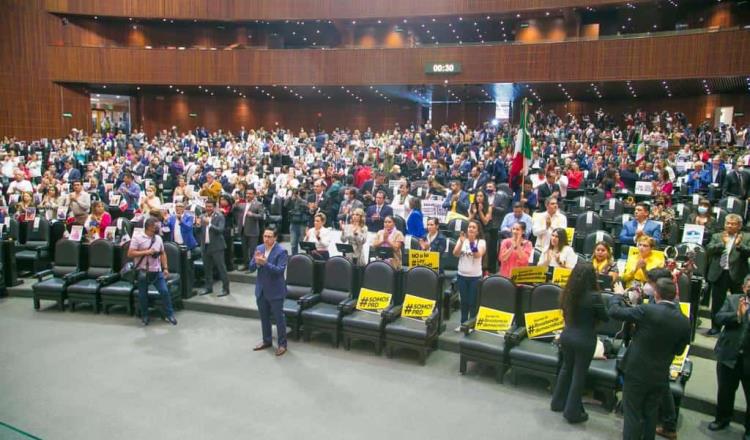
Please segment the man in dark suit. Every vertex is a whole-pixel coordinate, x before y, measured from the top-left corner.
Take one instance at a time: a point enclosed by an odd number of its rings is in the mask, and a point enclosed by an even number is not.
[[[734,196],[744,201],[749,195],[750,184],[750,180],[747,173],[736,168],[727,173],[724,182],[723,193],[724,197],[730,196]]]
[[[750,234],[741,232],[742,218],[736,214],[728,214],[725,219],[725,227],[723,232],[713,234],[706,248],[706,252],[709,259],[709,265],[707,273],[707,278],[711,291],[711,305],[712,327],[707,334],[714,335],[719,334],[720,324],[715,320],[716,315],[721,308],[727,295],[727,290],[731,293],[738,292],[743,278],[748,272],[748,257],[750,257]]]
[[[243,266],[249,262],[252,253],[258,245],[258,240],[260,233],[260,221],[263,216],[264,205],[256,199],[256,192],[254,188],[249,188],[246,192],[246,202],[235,205],[235,212],[240,233],[242,246]]]
[[[383,229],[383,221],[386,216],[393,216],[393,211],[391,207],[385,204],[385,193],[382,191],[378,191],[375,196],[375,203],[367,208],[366,215],[366,223],[368,231],[376,233]]]
[[[309,216],[310,220],[308,226],[312,228],[312,220],[315,214],[320,212],[327,214],[329,207],[329,201],[325,194],[325,183],[322,179],[318,179],[313,184],[313,191],[308,195],[307,199],[309,211]]]
[[[654,295],[655,301],[634,307],[626,306],[623,295],[614,295],[610,303],[609,316],[626,322],[635,323],[636,327],[630,344],[623,359],[621,367],[624,374],[623,397],[624,420],[623,439],[630,440],[653,439],[656,431],[657,412],[661,398],[669,386],[669,368],[675,356],[682,354],[690,339],[691,326],[688,318],[683,315],[679,307],[674,301],[676,290],[674,282],[666,277],[656,280]]]
[[[730,295],[716,316],[716,320],[722,328],[715,350],[717,365],[717,378],[718,386],[716,415],[714,421],[709,424],[709,430],[714,431],[725,429],[730,423],[734,410],[734,403],[736,391],[741,381],[746,401],[750,398],[750,334],[750,317],[748,313],[750,309],[750,274],[744,279],[743,293]],[[750,407],[747,407],[745,417],[745,429],[744,440],[750,440]]]
[[[443,201],[442,207],[447,210],[468,218],[468,212],[470,204],[468,192],[462,191],[460,181],[455,180],[450,183],[450,191]]]
[[[480,171],[479,166],[474,166],[471,170],[469,180],[468,178],[464,189],[469,193],[473,194],[480,190],[485,183],[489,180],[489,176],[485,173]]]
[[[206,290],[200,294],[203,295],[213,293],[213,271],[214,266],[219,273],[219,277],[222,282],[222,293],[216,296],[225,296],[230,294],[229,281],[225,261],[225,253],[226,243],[224,238],[225,220],[224,215],[220,212],[215,210],[215,203],[212,199],[208,199],[205,204],[205,214],[199,219],[198,224],[200,227],[200,243],[203,260],[204,276]]]
[[[287,290],[284,276],[288,259],[287,251],[276,243],[277,233],[275,229],[266,228],[263,234],[263,244],[257,247],[253,257],[249,264],[250,272],[258,271],[255,289],[255,294],[261,321],[263,341],[253,348],[255,352],[272,346],[272,334],[271,317],[275,320],[277,328],[277,345],[276,356],[280,356],[286,353],[287,349],[286,328],[285,316],[283,312],[283,305]]]
[[[546,182],[541,184],[537,188],[537,194],[540,200],[546,200],[550,197],[560,197],[560,189],[559,185],[555,181],[555,172],[551,170],[546,172]]]

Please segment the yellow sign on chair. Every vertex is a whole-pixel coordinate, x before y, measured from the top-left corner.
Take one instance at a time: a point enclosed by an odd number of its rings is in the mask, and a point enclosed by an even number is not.
[[[561,287],[565,287],[573,270],[562,267],[555,267],[553,271],[552,279],[552,283],[559,285]]]
[[[553,309],[544,311],[524,313],[527,332],[529,338],[535,338],[550,335],[564,328],[564,321],[563,314],[561,309]]]
[[[358,298],[356,308],[361,311],[380,312],[387,308],[391,304],[392,295],[388,293],[362,288]]]
[[[436,301],[408,294],[406,293],[402,307],[401,314],[404,317],[413,318],[423,320],[427,318],[432,314],[436,304]]]
[[[475,329],[481,331],[493,332],[497,333],[506,331],[510,328],[515,314],[482,306],[480,306],[477,313]]]
[[[527,266],[523,267],[519,267],[512,269],[511,276],[512,281],[516,284],[534,284],[546,282],[547,267],[543,266]]]
[[[686,358],[689,351],[690,346],[688,344],[685,349],[681,355],[675,356],[670,367],[670,377],[675,380],[683,370]]]
[[[427,267],[434,270],[439,270],[440,253],[436,252],[416,250],[410,249],[408,252],[408,267],[411,268],[419,266]]]
[[[569,227],[565,229],[566,231],[566,237],[569,245],[573,246],[573,240],[575,232],[575,228],[574,228]]]

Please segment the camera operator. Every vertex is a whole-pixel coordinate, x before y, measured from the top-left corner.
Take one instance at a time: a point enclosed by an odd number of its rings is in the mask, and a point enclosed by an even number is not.
[[[709,430],[716,431],[725,429],[730,423],[734,409],[734,403],[736,391],[741,381],[746,400],[750,398],[750,339],[748,335],[750,303],[750,274],[745,279],[742,287],[743,293],[730,295],[726,300],[714,319],[722,329],[715,348],[717,363],[717,379],[718,385],[716,415],[714,421],[709,424]],[[745,430],[744,439],[750,439],[750,407],[745,412]]]
[[[178,325],[174,314],[170,296],[165,279],[169,275],[167,257],[164,251],[163,241],[157,233],[160,227],[158,217],[149,217],[146,221],[144,227],[144,234],[135,234],[130,244],[127,257],[135,260],[134,264],[137,275],[138,297],[142,323],[145,326],[149,324],[148,309],[148,284],[154,284],[162,299],[165,318],[171,325]]]
[[[621,295],[614,295],[610,303],[609,316],[636,325],[632,340],[622,361],[622,369],[624,374],[623,397],[624,421],[623,440],[637,440],[655,438],[657,411],[661,400],[669,386],[669,368],[674,357],[682,353],[690,339],[690,322],[682,313],[679,307],[674,301],[676,294],[675,282],[667,278],[659,278],[654,284],[654,301],[636,306],[630,306],[625,303],[625,297]]]

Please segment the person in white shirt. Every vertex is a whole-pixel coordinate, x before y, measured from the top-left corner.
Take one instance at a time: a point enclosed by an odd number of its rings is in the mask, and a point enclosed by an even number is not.
[[[476,300],[478,287],[478,283],[482,276],[482,262],[486,249],[486,242],[481,236],[481,225],[475,220],[471,220],[468,225],[466,233],[461,232],[460,237],[453,250],[453,255],[459,258],[458,266],[457,285],[460,296],[461,323],[465,322],[476,314]],[[455,329],[455,331],[460,331],[460,326]]]
[[[410,204],[412,197],[409,193],[409,184],[405,181],[400,184],[399,189],[399,193],[395,195],[391,203],[391,207],[393,210],[394,215],[400,216],[404,219],[407,219],[411,211]]]
[[[330,230],[324,226],[326,222],[326,216],[322,213],[317,213],[314,217],[314,226],[307,231],[304,241],[315,243],[315,249],[310,256],[317,260],[327,260],[329,257],[329,253],[328,249],[330,242]]]
[[[536,241],[535,248],[541,251],[546,251],[549,245],[553,229],[563,228],[567,228],[567,218],[558,210],[558,200],[552,196],[545,201],[546,211],[540,214],[536,214],[533,219],[532,226],[532,232],[537,239]]]
[[[14,174],[14,181],[9,184],[8,190],[8,194],[21,193],[29,193],[33,192],[33,187],[30,181],[26,180],[24,174],[20,170],[16,170]]]
[[[567,234],[565,228],[557,228],[552,232],[548,249],[542,254],[538,264],[540,266],[561,267],[571,269],[575,266],[578,260],[578,256],[568,242]]]

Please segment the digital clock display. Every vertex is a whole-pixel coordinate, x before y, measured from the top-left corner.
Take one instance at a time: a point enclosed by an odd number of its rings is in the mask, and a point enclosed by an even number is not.
[[[461,72],[461,64],[453,62],[445,63],[438,63],[425,63],[425,73],[430,74],[455,74]]]

